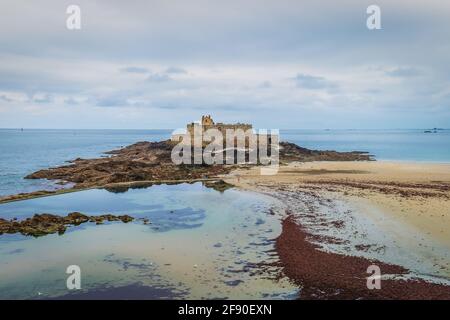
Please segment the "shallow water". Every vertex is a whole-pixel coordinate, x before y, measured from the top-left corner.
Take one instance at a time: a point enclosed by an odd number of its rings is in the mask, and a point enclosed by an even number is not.
[[[0,205],[0,217],[23,219],[35,213],[45,212],[65,215],[72,211],[78,211],[91,215],[107,213],[129,214],[139,219],[131,223],[82,224],[78,227],[70,227],[64,235],[51,235],[35,238],[18,235],[0,235],[0,298],[7,299],[30,298],[149,298],[153,299],[174,298],[274,298],[287,299],[296,297],[297,290],[286,279],[274,280],[279,271],[276,267],[264,267],[256,264],[274,262],[277,258],[273,253],[274,241],[281,231],[279,216],[268,214],[270,208],[277,204],[272,199],[263,195],[230,189],[222,193],[203,187],[201,183],[153,186],[145,189],[132,189],[123,193],[112,193],[105,190],[91,190]],[[66,287],[66,268],[70,265],[78,265],[81,269],[82,290],[69,291]],[[148,218],[152,224],[146,225],[138,218]]]

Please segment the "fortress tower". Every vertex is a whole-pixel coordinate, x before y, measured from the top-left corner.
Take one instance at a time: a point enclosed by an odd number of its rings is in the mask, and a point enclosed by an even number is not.
[[[252,129],[252,124],[247,124],[239,123],[233,124],[215,123],[211,116],[212,115],[203,115],[200,121],[188,123],[186,129],[186,134],[190,136],[192,140],[194,136],[194,129],[199,129],[203,132],[209,129],[216,129],[220,131],[225,138],[226,136],[226,130],[229,129],[238,130],[236,129],[241,129],[245,132],[250,129]],[[173,141],[178,141],[181,137],[180,133],[175,135],[171,137]]]
[[[212,119],[210,115],[204,115],[206,116],[202,116],[202,118],[201,122],[202,126],[212,126],[214,125],[214,121]]]

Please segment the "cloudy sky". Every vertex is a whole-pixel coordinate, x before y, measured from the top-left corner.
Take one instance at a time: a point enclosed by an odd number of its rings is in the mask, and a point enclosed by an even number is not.
[[[439,0],[420,1],[416,0],[375,1],[357,0],[272,0],[167,0],[129,1],[1,0],[0,8],[0,128],[178,128],[204,114],[211,114],[216,120],[250,122],[260,128],[407,128],[450,127],[450,2]],[[81,7],[81,30],[67,30],[66,25],[66,7],[75,3]],[[382,30],[368,30],[366,26],[367,8],[372,3],[381,7]]]

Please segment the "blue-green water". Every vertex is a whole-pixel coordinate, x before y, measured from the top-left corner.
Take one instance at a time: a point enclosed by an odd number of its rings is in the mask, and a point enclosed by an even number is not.
[[[295,298],[299,290],[285,279],[275,279],[258,264],[275,262],[277,257],[273,254],[274,239],[281,233],[280,216],[267,213],[275,204],[273,199],[260,194],[229,189],[222,193],[204,187],[200,182],[195,184],[159,185],[143,189],[132,189],[123,193],[112,193],[105,190],[90,190],[4,204],[0,204],[0,217],[9,218],[16,217],[20,220],[39,212],[48,212],[65,215],[71,211],[80,211],[89,215],[106,213],[129,214],[135,217],[135,221],[128,223],[114,222],[101,225],[86,223],[76,227],[72,226],[62,235],[53,234],[37,238],[23,236],[19,234],[5,234],[0,237],[0,299],[53,298],[136,298],[140,299],[187,298],[201,299],[210,298],[258,299],[265,298]],[[66,285],[66,268],[72,264],[81,268],[81,291],[69,291]],[[275,265],[269,270],[275,275],[281,271]],[[151,224],[144,224],[140,218],[148,218]]]
[[[87,158],[100,157],[105,152],[135,143],[139,141],[157,141],[170,138],[171,130],[23,130],[0,129],[0,195],[14,194],[21,192],[28,192],[45,189],[52,189],[55,185],[44,180],[24,180],[24,176],[40,169],[67,164],[66,161],[78,158]]]
[[[346,151],[365,151],[375,156],[376,160],[382,160],[422,162],[450,162],[450,130],[438,130],[434,133],[424,133],[424,129],[412,129],[410,130],[281,130],[281,139],[286,141],[293,142],[303,147],[312,149]]]
[[[155,141],[169,138],[172,130],[23,130],[0,129],[0,195],[54,188],[54,184],[46,181],[26,180],[22,177],[35,171],[53,166],[63,165],[66,161],[79,158],[101,157],[103,152],[118,148],[140,141]],[[424,133],[423,129],[415,130],[280,130],[281,140],[292,142],[311,149],[321,149],[343,151],[366,151],[374,155],[379,160],[411,161],[450,162],[450,130],[439,130],[435,133]]]

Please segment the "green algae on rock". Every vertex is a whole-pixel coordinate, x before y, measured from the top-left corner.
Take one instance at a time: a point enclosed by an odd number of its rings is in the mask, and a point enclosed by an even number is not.
[[[109,214],[94,216],[90,216],[77,212],[73,212],[64,217],[46,213],[40,214],[36,214],[32,217],[21,221],[13,220],[7,220],[0,218],[0,235],[7,234],[21,233],[22,235],[29,236],[38,237],[56,233],[60,235],[64,234],[68,226],[76,226],[88,222],[94,222],[97,224],[101,224],[105,221],[120,221],[127,223],[133,220],[134,218],[128,215],[121,215],[117,216]]]

